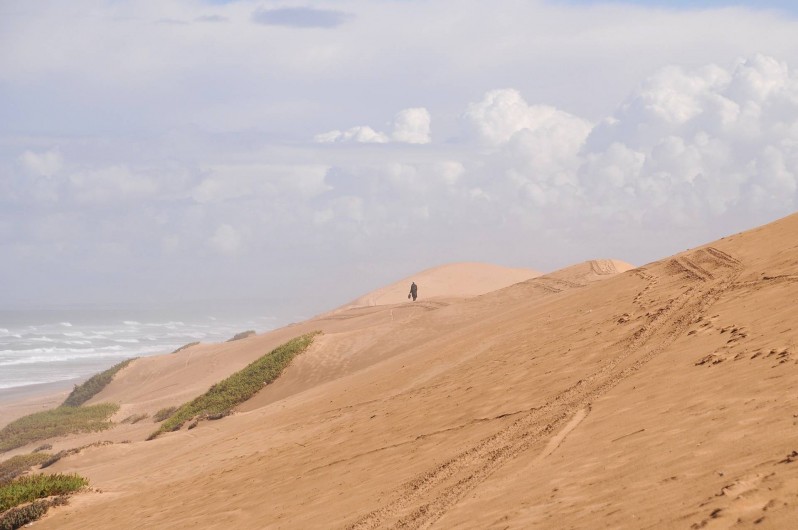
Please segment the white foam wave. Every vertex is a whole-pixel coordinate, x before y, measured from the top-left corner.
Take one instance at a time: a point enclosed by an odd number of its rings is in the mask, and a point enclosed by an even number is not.
[[[102,348],[71,348],[45,347],[33,348],[25,350],[0,350],[0,355],[5,354],[6,357],[12,356],[17,358],[23,355],[40,354],[57,355],[66,354],[66,355],[79,353],[84,354],[94,354],[106,352],[119,352],[127,350],[122,346],[116,345]]]
[[[61,322],[60,325],[64,327],[72,327],[73,325],[69,322]]]
[[[184,322],[180,321],[170,321],[166,322],[159,323],[155,322],[149,322],[143,325],[150,327],[164,327],[170,329],[175,329],[180,326],[184,327],[188,326]]]
[[[0,390],[36,385],[41,384],[54,383],[60,381],[66,381],[87,375],[76,372],[66,372],[60,371],[49,375],[40,375],[36,378],[18,379],[14,379],[0,382]]]
[[[0,382],[0,390],[35,385],[55,382],[64,378],[57,378],[40,379],[32,380],[28,380],[17,382]]]
[[[80,353],[53,355],[36,355],[23,358],[4,360],[0,361],[0,366],[14,366],[48,363],[67,362],[77,360],[110,358],[115,357],[120,357],[120,353],[94,353]]]
[[[140,322],[136,321],[123,321],[123,324],[129,326],[140,326],[141,324]]]
[[[139,340],[135,339],[114,339],[114,342],[121,343],[138,344],[139,342]]]

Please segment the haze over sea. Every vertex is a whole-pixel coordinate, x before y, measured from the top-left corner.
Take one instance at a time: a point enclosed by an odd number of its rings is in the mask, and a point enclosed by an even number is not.
[[[242,304],[235,309],[214,307],[210,304],[199,304],[195,307],[178,309],[67,308],[59,309],[0,310],[0,399],[27,389],[32,390],[43,385],[56,386],[60,383],[65,386],[108,368],[124,359],[170,352],[183,345],[193,342],[223,342],[239,332],[252,329],[260,333],[286,324],[290,321],[274,316],[273,312],[255,304]]]

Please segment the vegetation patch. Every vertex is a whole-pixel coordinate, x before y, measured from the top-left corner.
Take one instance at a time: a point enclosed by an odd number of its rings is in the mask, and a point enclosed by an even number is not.
[[[49,456],[46,460],[41,463],[41,469],[49,467],[57,462],[61,459],[67,456],[80,453],[84,449],[92,447],[97,447],[114,444],[110,441],[104,441],[100,442],[96,442],[75,448],[67,449],[60,451],[57,453]]]
[[[0,485],[6,484],[18,476],[29,470],[32,466],[40,465],[51,456],[46,453],[38,452],[24,455],[18,455],[0,463]]]
[[[0,430],[0,453],[40,440],[69,434],[102,431],[113,426],[109,419],[120,407],[116,404],[98,404],[87,407],[78,407],[62,406],[55,409],[35,413],[15,420]]]
[[[183,350],[200,344],[199,340],[194,342],[191,342],[179,347],[180,348],[175,349],[172,353],[177,353]]]
[[[77,407],[83,404],[97,394],[110,383],[116,373],[133,361],[135,357],[121,362],[102,372],[94,375],[82,384],[76,385],[73,390],[61,406],[73,407]]]
[[[254,330],[248,330],[243,332],[238,333],[231,338],[226,341],[230,342],[239,340],[247,338],[256,334]]]
[[[50,499],[40,500],[34,501],[26,505],[13,508],[8,510],[0,515],[0,530],[15,530],[35,521],[44,515],[50,507],[67,504],[67,496],[58,496]]]
[[[127,417],[120,422],[123,423],[135,424],[149,417],[148,413],[143,413],[139,414],[134,414]]]
[[[60,495],[64,495],[79,490],[88,485],[87,479],[75,474],[38,474],[19,477],[7,484],[0,486],[0,513],[20,505],[39,499]]]
[[[234,407],[248,400],[266,385],[276,380],[293,358],[307,349],[318,332],[314,332],[293,339],[251,363],[243,369],[211,387],[206,393],[183,405],[172,414],[148,439],[153,439],[162,433],[178,430],[189,420],[198,418],[205,419],[213,416],[220,417],[229,414]]]
[[[153,421],[157,423],[161,422],[169,418],[178,408],[174,406],[170,406],[159,410],[153,415]]]

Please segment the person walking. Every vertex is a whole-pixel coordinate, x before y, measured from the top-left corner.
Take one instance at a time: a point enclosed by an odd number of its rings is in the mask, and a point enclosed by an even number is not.
[[[410,287],[410,291],[408,295],[408,298],[412,298],[413,301],[416,301],[417,297],[417,285],[413,282],[412,282]]]

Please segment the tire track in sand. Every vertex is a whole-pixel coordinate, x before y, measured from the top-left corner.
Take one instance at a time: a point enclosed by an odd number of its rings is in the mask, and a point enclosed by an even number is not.
[[[387,527],[398,528],[428,528],[441,518],[467,494],[481,484],[497,470],[531,449],[547,444],[538,458],[543,458],[557,447],[585,416],[592,402],[635,373],[687,331],[691,324],[734,284],[742,269],[740,262],[725,253],[713,249],[695,251],[684,257],[691,263],[674,267],[668,262],[661,269],[663,275],[685,275],[693,280],[681,293],[652,314],[641,328],[619,344],[619,353],[607,364],[554,397],[542,406],[525,414],[512,423],[447,461],[423,473],[396,490],[387,504],[363,516],[346,528],[355,530]],[[657,276],[647,274],[650,288]]]

